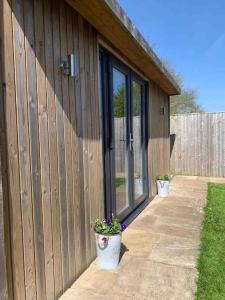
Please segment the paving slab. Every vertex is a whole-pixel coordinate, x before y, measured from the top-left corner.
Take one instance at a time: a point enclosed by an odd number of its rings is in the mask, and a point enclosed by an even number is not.
[[[160,237],[160,235],[153,232],[149,232],[144,230],[132,229],[129,228],[129,230],[126,230],[123,235],[122,250],[124,253],[129,255],[143,257],[147,258],[156,244]]]
[[[84,300],[88,299],[93,300],[97,299],[120,300],[166,300],[193,300],[196,288],[197,271],[196,266],[200,241],[200,232],[203,215],[203,209],[206,203],[207,189],[207,182],[213,182],[214,178],[205,178],[194,176],[175,176],[171,182],[170,191],[170,196],[167,198],[161,198],[157,196],[152,201],[145,209],[128,227],[123,234],[122,243],[122,254],[119,266],[113,271],[100,270],[96,259],[90,266],[70,288],[66,292],[59,300],[70,300],[75,299]],[[215,182],[225,183],[225,179],[216,179]]]
[[[70,298],[72,294],[71,289],[76,297],[82,290],[82,293],[87,292],[86,296],[95,295],[103,296],[108,299],[134,299],[138,300],[151,299],[189,299],[193,293],[195,288],[196,272],[193,268],[187,268],[156,262],[149,260],[144,260],[141,258],[127,255],[123,257],[119,266],[114,272],[98,270],[97,266],[92,266],[89,271],[88,275],[84,276],[73,285],[70,290]],[[64,296],[63,300],[68,300]],[[93,298],[85,298],[89,300]]]
[[[149,259],[156,262],[160,262],[172,265],[176,265],[190,267],[195,267],[196,260],[198,255],[198,251],[199,245],[195,239],[167,235],[162,234],[153,248],[148,258]]]

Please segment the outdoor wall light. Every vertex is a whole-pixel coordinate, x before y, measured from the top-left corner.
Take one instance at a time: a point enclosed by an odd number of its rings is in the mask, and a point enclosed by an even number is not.
[[[76,58],[75,54],[70,54],[69,56],[68,54],[68,59],[67,61],[63,61],[60,66],[60,68],[64,74],[65,75],[72,77],[75,77],[77,74]]]
[[[165,107],[161,107],[160,110],[160,115],[165,115],[165,110],[166,112]]]

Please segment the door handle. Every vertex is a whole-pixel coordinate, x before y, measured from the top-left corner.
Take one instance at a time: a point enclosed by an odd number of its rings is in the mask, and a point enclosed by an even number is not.
[[[133,143],[134,141],[132,133],[130,133],[129,136],[129,141],[126,139],[121,139],[118,141],[123,142],[129,142],[129,147],[131,152],[133,149]]]
[[[134,150],[133,149],[133,141],[134,143],[133,135],[131,132],[129,135],[129,141],[130,151]]]
[[[132,142],[134,142],[133,135],[134,134],[130,133],[130,142],[134,143]]]

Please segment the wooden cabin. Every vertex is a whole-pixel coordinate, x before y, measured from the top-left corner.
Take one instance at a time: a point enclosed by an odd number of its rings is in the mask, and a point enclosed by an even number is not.
[[[62,294],[90,264],[95,257],[95,240],[90,224],[93,219],[114,214],[121,220],[129,223],[137,215],[156,194],[155,180],[157,175],[169,173],[170,146],[169,131],[169,96],[179,94],[179,87],[148,44],[115,0],[1,0],[0,5],[0,66],[1,70],[0,75],[0,139],[2,186],[3,191],[0,203],[0,299],[33,300],[47,300],[58,299]]]

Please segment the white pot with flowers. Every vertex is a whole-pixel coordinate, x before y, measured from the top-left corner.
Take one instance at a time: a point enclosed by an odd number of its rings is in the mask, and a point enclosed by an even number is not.
[[[101,269],[105,269],[110,270],[115,269],[118,265],[120,256],[121,242],[122,231],[126,228],[126,224],[120,224],[119,220],[115,218],[111,217],[112,218],[107,218],[103,220],[98,219],[93,222],[92,226],[95,232],[96,240],[96,244],[97,256],[98,264]]]
[[[162,176],[157,176],[157,188],[159,197],[168,197],[169,193],[169,188],[170,180],[168,175],[164,175]]]

